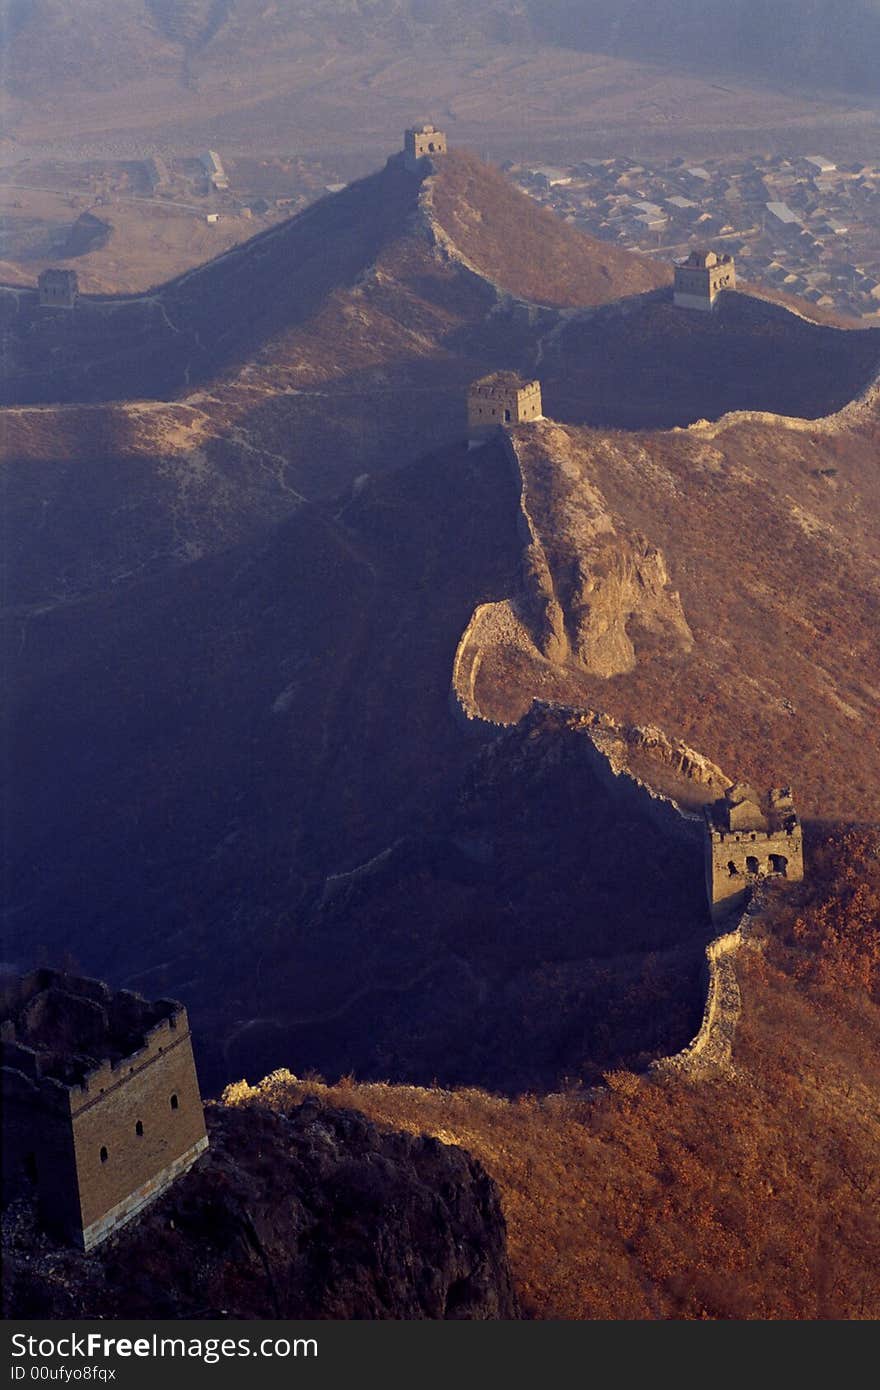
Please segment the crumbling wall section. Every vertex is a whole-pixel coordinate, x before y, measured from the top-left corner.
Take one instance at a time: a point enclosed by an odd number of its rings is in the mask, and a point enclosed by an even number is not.
[[[716,937],[706,946],[706,976],[707,994],[700,1029],[688,1045],[678,1053],[655,1061],[650,1068],[651,1073],[696,1076],[730,1071],[736,1032],[742,1010],[742,997],[736,970],[737,957],[748,939],[753,920],[764,904],[760,894],[753,891],[748,906],[733,929]]]

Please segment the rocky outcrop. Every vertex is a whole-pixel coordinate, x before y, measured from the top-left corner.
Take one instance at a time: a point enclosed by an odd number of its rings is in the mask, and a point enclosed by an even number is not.
[[[636,624],[687,652],[694,644],[678,592],[671,588],[664,555],[642,534],[628,528],[614,517],[567,432],[549,421],[506,436],[509,453],[521,487],[521,507],[530,539],[523,566],[524,608],[536,625],[536,644],[548,660],[562,662],[568,658],[591,674],[606,678],[633,670],[637,657],[629,625]]]
[[[211,1105],[206,1112],[212,1147],[202,1160],[139,1220],[87,1257],[56,1245],[35,1229],[31,1209],[17,1205],[4,1219],[4,1316],[20,1318],[172,1318],[509,1319],[518,1316],[507,1257],[505,1225],[494,1184],[473,1158],[434,1139],[381,1130],[363,1116],[309,1101],[279,1115],[259,1104]]]
[[[605,754],[613,771],[631,770],[633,754],[642,753],[695,785],[709,789],[725,789],[732,782],[718,765],[679,739],[671,738],[656,725],[624,725],[606,713],[579,709],[574,717],[588,725],[593,742]]]
[[[502,649],[519,655],[529,665],[542,662],[559,672],[582,672],[605,679],[631,672],[636,667],[638,631],[681,653],[692,651],[694,640],[677,591],[672,588],[664,556],[643,534],[627,527],[612,514],[567,431],[546,420],[502,436],[520,496],[519,529],[523,547],[519,589],[508,599],[478,607],[462,637],[454,663],[453,684],[457,700],[470,718],[481,716],[476,682],[486,656],[490,664]],[[536,686],[534,696],[544,698],[545,692]]]
[[[667,633],[679,647],[687,651],[693,643],[678,593],[670,590],[668,574],[663,554],[642,535],[634,534],[620,543],[597,547],[576,561],[567,604],[573,651],[580,664],[593,674],[605,677],[623,674],[636,666],[636,652],[627,626],[634,619],[647,629]]]

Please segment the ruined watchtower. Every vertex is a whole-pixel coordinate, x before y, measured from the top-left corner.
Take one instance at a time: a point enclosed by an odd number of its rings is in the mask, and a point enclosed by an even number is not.
[[[71,309],[75,307],[78,295],[78,278],[76,272],[61,268],[49,268],[41,273],[38,280],[39,304],[41,308],[58,308]]]
[[[0,986],[0,1069],[3,1105],[2,1173],[4,1205],[17,1196],[36,1193],[43,1222],[50,1229],[88,1251],[137,1214],[191,1166],[208,1144],[186,1012],[182,1005],[168,1000],[150,1002],[129,991],[114,992],[100,982],[42,968]]]
[[[404,142],[405,164],[408,169],[418,172],[421,167],[421,160],[431,155],[445,154],[448,149],[446,135],[430,123],[425,123],[406,130]]]
[[[692,251],[686,260],[674,266],[674,302],[676,306],[707,311],[713,308],[720,291],[736,289],[736,277],[734,257],[727,253],[720,255],[710,250],[697,249]]]
[[[484,443],[498,427],[511,426],[542,418],[542,403],[540,382],[536,380],[526,381],[513,371],[499,371],[472,383],[467,394],[468,440],[473,445]]]
[[[802,831],[789,788],[772,789],[763,800],[748,785],[740,783],[728,789],[724,797],[707,808],[706,869],[708,896],[713,917],[720,916],[730,908],[742,906],[752,885],[769,876],[800,882],[804,876]]]

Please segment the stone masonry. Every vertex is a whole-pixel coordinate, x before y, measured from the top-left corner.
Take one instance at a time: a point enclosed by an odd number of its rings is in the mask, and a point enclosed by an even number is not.
[[[447,137],[430,122],[406,130],[404,142],[405,166],[415,172],[421,169],[421,160],[427,157],[447,153]]]
[[[712,916],[716,919],[733,908],[742,910],[754,885],[770,877],[798,881],[804,877],[802,829],[788,788],[772,789],[763,800],[747,785],[741,783],[728,789],[724,797],[707,808],[706,865],[707,889]]]
[[[186,1010],[173,1000],[150,1002],[129,991],[112,992],[104,983],[50,970],[38,970],[0,985],[0,1070],[3,1099],[2,1173],[4,1202],[35,1192],[45,1228],[88,1251],[132,1218],[191,1166],[208,1144]]]
[[[674,302],[676,306],[707,311],[713,308],[720,292],[736,288],[735,263],[733,257],[726,253],[720,255],[710,250],[693,250],[684,262],[674,265]]]
[[[514,372],[500,371],[473,382],[468,392],[467,409],[469,442],[473,445],[484,443],[498,427],[512,426],[542,418],[541,386],[538,380],[525,381]]]

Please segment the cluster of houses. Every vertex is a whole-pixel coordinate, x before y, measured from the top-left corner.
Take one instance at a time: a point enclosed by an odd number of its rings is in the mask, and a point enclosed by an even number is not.
[[[727,157],[695,163],[680,159],[657,163],[625,158],[584,160],[571,167],[510,165],[510,172],[528,192],[591,235],[677,260],[695,246],[710,243],[735,255],[743,275],[827,307],[861,315],[880,314],[880,162],[839,164],[819,154],[802,157]]]

